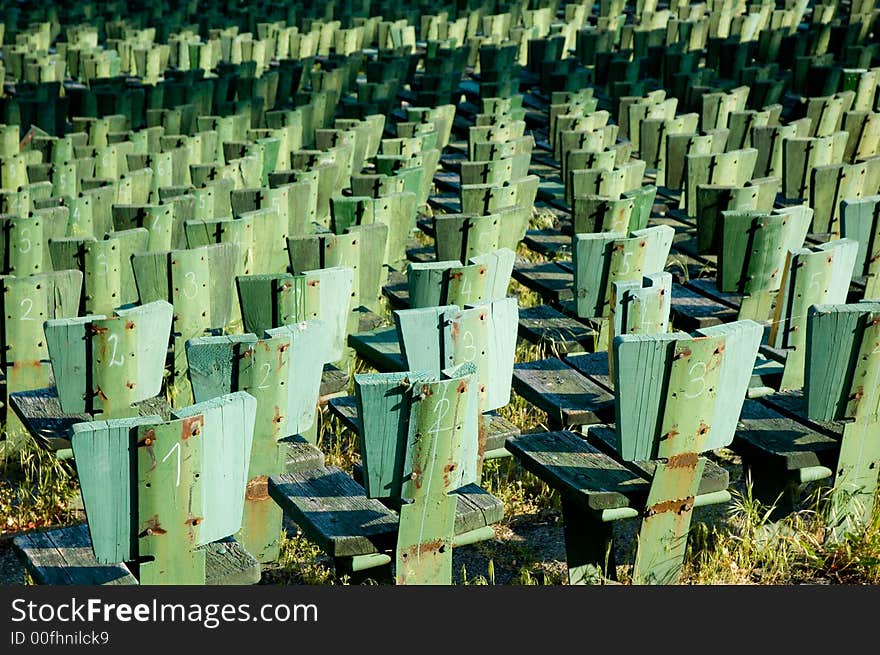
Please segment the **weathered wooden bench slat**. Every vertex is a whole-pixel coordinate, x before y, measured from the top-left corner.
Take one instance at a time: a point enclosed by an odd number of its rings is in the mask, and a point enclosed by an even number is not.
[[[362,487],[340,469],[329,465],[295,473],[288,473],[269,479],[269,494],[306,534],[331,556],[340,557],[360,555],[384,551],[394,546],[397,521],[396,515],[377,500],[367,498]]]
[[[605,422],[613,419],[614,405],[613,395],[558,359],[551,358],[533,362],[519,363],[514,366],[513,389],[522,397],[546,413],[556,425],[571,426]]]
[[[396,542],[398,515],[378,500],[367,498],[363,487],[354,479],[332,465],[296,473],[288,473],[269,479],[269,493],[293,519],[306,535],[333,557],[351,557],[387,551],[394,548]],[[460,497],[456,511],[455,534],[460,535],[495,523],[503,518],[503,503],[475,484],[469,484],[453,492]]]
[[[18,554],[37,583],[51,585],[135,585],[138,581],[124,564],[105,565],[98,563],[93,554],[91,538],[86,523],[73,526],[43,531],[30,532],[14,538],[13,542]],[[256,584],[261,578],[261,565],[234,540],[210,543],[203,547],[206,554],[206,585],[245,585]]]
[[[360,357],[381,372],[400,371],[406,369],[406,362],[401,350],[397,330],[394,326],[390,326],[348,336],[348,343]]]
[[[595,343],[598,338],[598,332],[594,327],[562,313],[551,306],[542,304],[531,308],[519,309],[519,333],[524,339],[537,344],[548,344],[558,353],[576,352],[595,349]]]
[[[730,479],[728,470],[707,459],[698,489],[698,494],[703,495],[728,490]],[[613,458],[616,452],[616,440],[613,426],[598,425],[589,427],[586,437],[587,441],[595,446]],[[654,460],[623,463],[646,480],[650,480],[653,476],[657,465]]]
[[[643,478],[589,444],[581,437],[571,432],[562,431],[521,435],[508,439],[507,446],[520,460],[525,468],[543,479],[551,481],[553,487],[558,489],[586,508],[597,511],[627,507],[631,505],[630,496],[637,493],[646,496],[649,483]]]
[[[744,403],[739,426],[735,434],[734,448],[738,451],[765,459],[789,471],[815,466],[835,466],[834,462],[839,446],[839,441],[823,431],[819,432],[776,411],[762,401],[748,400]]]

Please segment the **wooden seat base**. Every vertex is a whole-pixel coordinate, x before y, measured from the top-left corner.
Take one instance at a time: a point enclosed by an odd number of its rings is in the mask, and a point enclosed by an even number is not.
[[[285,474],[269,478],[269,494],[303,531],[305,535],[334,558],[349,558],[393,553],[397,538],[398,514],[377,499],[367,498],[363,487],[337,467],[325,466],[302,472]],[[473,543],[475,534],[485,539],[492,535],[484,529],[503,519],[503,502],[472,483],[454,492],[458,497],[455,524],[456,544]],[[383,558],[373,558],[374,566],[391,561]]]
[[[324,366],[319,394],[319,402],[326,402],[329,398],[346,392],[350,379],[347,373],[332,365],[328,364]]]
[[[513,389],[530,403],[547,413],[551,423],[557,427],[567,427],[613,421],[614,399],[611,393],[558,359],[551,358],[544,360],[515,364],[513,376]]]
[[[508,439],[508,448],[521,462],[525,468],[562,493],[572,505],[600,515],[603,521],[639,516],[645,506],[655,463],[650,461],[623,463],[610,455],[614,446],[614,428],[606,425],[590,426],[587,437],[567,431],[528,434]],[[707,459],[695,502],[696,506],[726,502],[730,497],[728,492],[729,478],[728,471]]]
[[[528,434],[508,439],[508,448],[528,470],[560,492],[562,501],[567,569],[570,584],[580,584],[615,577],[612,521],[648,516],[647,507],[652,478],[656,464],[652,462],[621,462],[606,453],[615,452],[614,428],[602,425],[590,427],[587,438],[568,431]],[[692,507],[724,503],[730,500],[728,473],[724,469],[707,460]],[[685,519],[690,521],[690,511]]]
[[[98,563],[94,556],[87,524],[80,524],[75,526],[28,533],[13,538],[13,544],[16,552],[37,584],[56,585],[132,585],[139,583],[126,565],[122,563],[110,565]],[[258,583],[261,577],[260,563],[240,544],[231,540],[209,544],[203,547],[206,552],[206,585],[248,585]]]
[[[519,313],[519,335],[532,343],[541,345],[546,344],[558,354],[587,351],[593,350],[598,336],[596,328],[564,314],[548,305],[540,305],[531,308],[521,309]]]
[[[833,478],[840,451],[840,426],[809,421],[797,416],[794,408],[800,408],[802,394],[785,392],[763,397],[760,401],[748,400],[744,403],[740,423],[731,447],[742,456],[744,471],[752,485],[754,497],[762,503],[773,508],[772,520],[781,518],[795,509],[804,483]]]
[[[381,372],[398,371],[406,370],[406,362],[401,351],[396,328],[392,326],[348,336],[348,343],[362,359]]]

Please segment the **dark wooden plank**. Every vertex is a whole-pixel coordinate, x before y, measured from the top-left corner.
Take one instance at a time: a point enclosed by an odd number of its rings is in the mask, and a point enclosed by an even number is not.
[[[388,321],[383,317],[373,312],[365,307],[361,307],[356,310],[358,313],[358,332],[364,332],[388,325]]]
[[[707,459],[697,494],[706,494],[726,490],[729,486],[729,475],[728,471],[711,460]],[[615,431],[613,426],[597,425],[599,426],[590,426],[586,437],[589,442],[610,456],[615,457],[616,453],[616,446]],[[648,480],[653,478],[657,463],[651,460],[626,463],[622,465],[629,467],[638,475]]]
[[[472,483],[451,492],[459,497],[456,514],[455,531],[457,535],[494,524],[504,519],[504,505],[502,501],[478,485]]]
[[[360,555],[387,551],[395,546],[398,516],[377,500],[367,498],[363,488],[337,467],[327,466],[296,473],[287,473],[269,478],[269,494],[295,522],[307,536],[333,557],[339,557]]]
[[[322,403],[330,396],[337,395],[347,391],[350,378],[347,372],[341,370],[331,364],[326,364],[322,375],[319,396]]]
[[[528,230],[522,242],[527,247],[534,252],[547,257],[554,257],[562,255],[566,255],[570,256],[572,240],[571,236],[562,233],[556,230],[545,229],[535,230]]]
[[[258,583],[261,577],[261,564],[240,544],[231,538],[227,540],[210,543],[203,547],[205,554],[206,585],[250,585]]]
[[[595,353],[573,354],[566,356],[564,361],[570,366],[594,382],[599,386],[613,393],[613,384],[609,368],[608,352],[597,352]]]
[[[521,432],[520,428],[508,420],[494,413],[489,413],[484,415],[486,434],[485,452],[489,452],[504,448],[507,437],[519,435]]]
[[[555,262],[534,263],[518,260],[513,270],[512,277],[524,286],[537,292],[547,301],[557,303],[562,300],[568,300],[573,298],[573,274]]]
[[[436,252],[434,246],[420,246],[416,248],[411,248],[407,250],[407,259],[412,262],[419,263],[436,261]]]
[[[287,474],[270,479],[270,494],[306,533],[330,554],[336,557],[381,552],[393,546],[396,539],[397,515],[379,501],[366,498],[363,487],[355,480],[334,467],[324,467],[302,474]],[[469,484],[452,492],[460,497],[456,507],[455,534],[462,534],[500,521],[504,515],[503,502],[476,484]],[[355,478],[362,474],[360,467],[356,467]],[[279,500],[280,493],[287,494]]]
[[[524,467],[581,506],[597,511],[630,506],[632,495],[646,497],[648,486],[647,481],[600,451],[572,432],[563,431],[528,434],[508,439],[507,448],[520,460]]]
[[[28,570],[39,584],[56,585],[76,585],[137,584],[137,580],[124,564],[109,565],[99,564],[95,558],[87,525],[80,524],[74,526],[33,532],[18,536],[13,541],[16,550]],[[203,547],[206,552],[206,585],[237,585],[256,584],[261,578],[261,568],[259,562],[238,543],[231,540],[209,544]]]
[[[330,411],[339,418],[345,427],[356,434],[360,433],[361,426],[357,408],[356,397],[352,395],[332,398],[328,404]]]
[[[738,311],[742,301],[742,294],[720,291],[717,287],[716,278],[692,278],[686,284],[686,286],[714,301]]]
[[[394,271],[390,271],[388,277],[388,282],[382,289],[383,293],[388,299],[392,307],[396,309],[409,308],[409,295],[407,279],[405,273]]]
[[[458,191],[432,195],[429,199],[429,205],[436,210],[437,214],[457,214],[461,212],[461,205]],[[433,232],[433,226],[430,231]]]
[[[673,284],[671,303],[671,313],[673,325],[680,330],[691,332],[700,328],[707,327],[736,320],[737,311],[728,306],[716,302],[699,293],[679,284]]]
[[[94,556],[90,535],[86,523],[73,526],[43,531],[36,531],[17,536],[12,541],[17,554],[34,579],[38,584],[55,585],[126,585],[137,584],[136,579],[123,564],[107,565],[99,564]]]
[[[519,336],[535,344],[548,344],[559,354],[595,349],[595,342],[598,337],[598,333],[594,327],[562,313],[548,305],[542,304],[535,307],[520,309],[519,314]]]
[[[822,465],[836,470],[836,457],[839,447],[839,441],[828,434],[812,430],[807,426],[784,415],[760,401],[746,400],[743,406],[739,425],[734,438],[733,449],[747,458],[759,458],[788,471]]]
[[[471,483],[451,492],[458,497],[455,516],[454,533],[459,535],[494,524],[503,519],[504,515],[504,505],[502,501],[474,483]],[[361,465],[356,465],[353,470],[353,479],[360,485],[363,473]],[[381,499],[384,504],[394,511],[399,511],[399,502],[392,499]]]
[[[381,372],[396,371],[402,371],[406,369],[406,362],[401,352],[396,328],[392,326],[348,336],[348,343],[361,358]]]
[[[820,421],[807,417],[803,390],[787,390],[763,397],[761,401],[776,411],[806,426],[811,429],[829,436],[840,438],[843,432],[843,422]]]
[[[9,394],[10,405],[29,433],[42,445],[51,450],[70,448],[70,438],[72,427],[76,423],[92,420],[88,413],[74,414],[65,414],[61,407],[55,387],[17,392]]]
[[[65,414],[61,407],[55,386],[41,389],[15,392],[9,397],[11,407],[28,431],[42,445],[52,451],[70,448],[70,438],[73,424],[93,420],[89,413]],[[157,396],[134,404],[132,414],[143,416],[158,415],[166,421],[170,415],[171,409],[165,397]]]
[[[614,398],[610,393],[558,359],[552,358],[533,362],[519,363],[514,366],[513,381],[513,389],[529,402],[547,413],[551,421],[558,425],[571,426],[606,422],[613,419],[614,407]]]
[[[325,462],[325,458],[323,452],[300,435],[293,435],[280,440],[280,442],[285,449],[285,472],[291,473],[303,471],[323,466]]]

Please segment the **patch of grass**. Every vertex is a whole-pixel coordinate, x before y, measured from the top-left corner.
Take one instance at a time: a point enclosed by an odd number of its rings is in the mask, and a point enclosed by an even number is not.
[[[522,469],[515,458],[507,457],[489,460],[484,463],[481,485],[485,490],[503,501],[505,509],[504,525],[521,518],[532,516],[548,510],[557,511],[561,508],[559,495],[544,482],[532,474]]]
[[[553,211],[545,207],[533,208],[532,218],[530,218],[529,225],[531,229],[544,230],[559,230],[559,219]]]
[[[550,258],[542,254],[531,249],[522,242],[517,245],[515,252],[518,257],[532,263],[544,263],[550,261]]]
[[[21,443],[19,450],[4,461],[0,470],[0,535],[49,526],[70,524],[75,518],[73,503],[79,491],[79,486],[72,462],[59,460],[49,451],[39,446],[30,438]]]
[[[562,585],[568,583],[566,568],[551,565],[541,562],[536,562],[530,565],[521,567],[517,575],[511,582],[511,584],[529,586]]]
[[[710,528],[701,523],[694,526],[691,532],[683,582],[695,584],[788,584],[813,583],[877,584],[880,580],[880,507],[876,502],[871,521],[865,530],[849,535],[838,541],[831,539],[827,529],[830,506],[828,489],[817,492],[807,504],[807,509],[794,513],[775,523],[770,522],[770,508],[755,500],[748,485],[745,494],[735,494],[727,523],[723,526]]]
[[[527,288],[515,280],[511,280],[509,288],[509,295],[517,298],[519,308],[524,309],[534,307],[543,303],[541,296],[537,292]]]
[[[423,247],[434,247],[434,239],[419,228],[417,228],[412,234],[413,238]]]
[[[512,391],[510,403],[498,409],[498,414],[504,418],[510,421],[515,425],[524,433],[543,431],[550,430],[546,423],[546,415],[523,398]]]
[[[687,265],[687,260],[685,257],[675,254],[670,254],[666,263],[665,270],[675,274],[680,271],[680,280],[684,283],[690,280],[690,274]]]
[[[548,344],[544,343],[535,344],[524,340],[519,340],[516,346],[514,357],[514,362],[517,363],[537,361],[546,357],[546,349]]]
[[[345,427],[340,419],[326,408],[318,413],[319,417],[318,447],[325,453],[326,464],[336,466],[351,475],[355,465],[360,463],[358,440],[357,436]]]
[[[348,584],[347,578],[338,578],[335,573],[328,557],[324,555],[320,548],[301,535],[290,537],[283,533],[280,545],[280,553],[278,561],[270,568],[265,571],[260,584],[292,584],[325,585]]]

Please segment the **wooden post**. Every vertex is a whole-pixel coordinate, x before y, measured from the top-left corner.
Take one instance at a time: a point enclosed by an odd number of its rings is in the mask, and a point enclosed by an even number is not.
[[[804,390],[806,412],[810,418],[822,421],[845,421],[832,492],[829,523],[832,541],[842,541],[847,535],[863,531],[871,520],[877,488],[880,445],[877,436],[880,423],[878,416],[880,365],[880,304],[871,301],[857,304],[815,305],[810,308],[807,326],[805,379]]]
[[[845,302],[858,250],[858,243],[849,239],[840,239],[812,248],[804,248],[789,252],[784,271],[769,337],[769,343],[776,348],[788,350],[780,389],[798,389],[804,385],[805,346],[807,335],[806,325],[809,307],[818,304],[840,304]]]
[[[700,330],[695,337],[680,334],[622,335],[614,340],[614,375],[617,449],[624,461],[657,459],[640,531],[634,574],[635,583],[671,584],[677,581],[683,561],[694,501],[705,461],[698,456],[703,451],[724,446],[732,441],[762,333],[761,325],[750,321],[737,322]],[[662,386],[659,380],[669,380]]]

